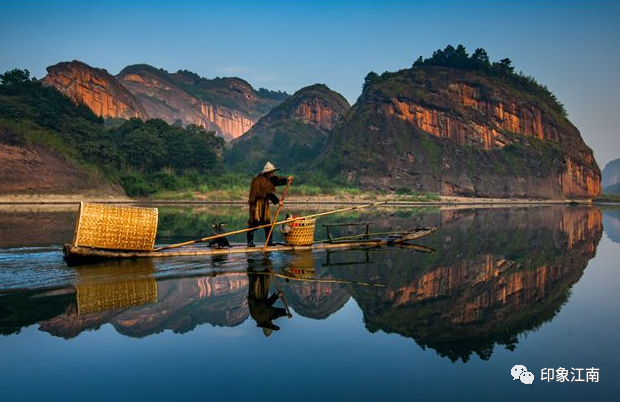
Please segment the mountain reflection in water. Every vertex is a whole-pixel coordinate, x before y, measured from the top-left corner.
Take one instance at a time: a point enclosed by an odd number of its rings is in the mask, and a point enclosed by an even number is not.
[[[240,260],[232,272],[156,277],[157,263],[151,260],[122,261],[75,268],[78,279],[73,287],[53,290],[10,293],[0,297],[0,334],[11,334],[33,324],[51,335],[70,339],[110,323],[119,334],[140,338],[168,330],[183,334],[203,324],[234,327],[249,319],[256,320],[257,330],[277,330],[284,317],[280,310],[286,300],[295,314],[320,321],[337,312],[353,297],[362,312],[369,332],[381,331],[400,334],[450,359],[468,361],[473,352],[485,360],[490,357],[496,345],[516,349],[520,333],[536,330],[558,313],[595,252],[602,233],[602,215],[598,209],[576,207],[546,208],[448,210],[417,217],[388,213],[372,216],[383,226],[408,227],[414,219],[440,228],[439,232],[419,242],[435,249],[436,253],[421,253],[414,250],[389,248],[322,253],[294,253]],[[274,280],[282,290],[284,297],[270,305],[261,305],[261,314],[274,314],[265,322],[250,310],[278,293]],[[366,286],[345,281],[382,284],[386,287]],[[330,283],[335,278],[344,283]],[[277,273],[275,277],[269,274],[270,269]]]

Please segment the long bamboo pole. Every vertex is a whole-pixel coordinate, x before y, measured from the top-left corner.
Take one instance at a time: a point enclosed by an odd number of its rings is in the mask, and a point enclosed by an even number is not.
[[[176,248],[197,243],[203,242],[214,239],[229,236],[267,227],[271,227],[271,224],[266,224],[255,227],[243,229],[221,234],[210,236],[195,240],[159,247],[152,250],[154,251],[158,251],[166,249]],[[274,225],[279,225],[294,222],[298,220],[313,218],[343,212],[362,209],[385,204],[389,201],[382,201],[369,204],[361,205],[328,211],[290,219],[274,223]]]

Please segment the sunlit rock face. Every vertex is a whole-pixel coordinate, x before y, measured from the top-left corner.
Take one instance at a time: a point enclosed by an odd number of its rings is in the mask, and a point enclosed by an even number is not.
[[[141,119],[156,118],[162,119],[169,123],[186,125],[193,124],[212,130],[227,140],[231,140],[237,138],[246,132],[264,115],[284,100],[289,95],[261,89],[257,91],[247,82],[238,78],[224,78],[206,79],[187,71],[172,73],[146,65],[135,65],[126,67],[116,77],[109,74],[106,70],[92,67],[78,61],[59,63],[47,68],[48,73],[42,82],[58,89],[76,102],[86,104],[96,115],[106,118],[118,118],[127,119],[136,117]],[[328,124],[329,116],[319,116],[321,124]]]
[[[171,73],[146,65],[134,65],[123,69],[116,78],[140,101],[150,116],[160,118],[171,124],[178,123],[185,125],[194,124],[214,131],[229,141],[239,137],[250,129],[256,121],[281,101],[262,97],[246,82],[237,78],[220,78],[211,80],[199,77],[194,73],[182,71]]]
[[[396,332],[416,340],[420,345],[435,348],[439,354],[452,358],[468,360],[471,353],[477,353],[483,358],[490,356],[496,344],[515,347],[518,334],[535,328],[554,317],[568,297],[570,287],[579,280],[589,260],[593,258],[602,232],[602,217],[599,210],[591,208],[575,208],[529,210],[504,215],[489,211],[454,211],[444,218],[436,257],[428,257],[430,265],[426,264],[424,255],[409,263],[416,268],[405,274],[400,272],[388,277],[389,273],[377,269],[378,282],[383,280],[389,283],[388,288],[362,291],[354,288],[353,296],[363,309],[367,327],[372,331]],[[502,224],[493,229],[490,217],[501,220]]]
[[[150,115],[158,117],[173,125],[177,121],[183,124],[195,124],[210,130],[215,130],[228,140],[238,137],[251,128],[255,121],[242,114],[224,107],[218,106],[203,102],[186,92],[168,78],[160,74],[155,74],[146,68],[134,73],[123,73],[119,74],[120,81],[144,106]]]
[[[105,70],[91,67],[84,63],[77,61],[62,62],[47,68],[48,73],[43,79],[44,84],[54,87],[71,98],[77,103],[82,103],[89,107],[96,115],[108,118],[121,118],[126,119],[133,118],[148,119],[148,114],[142,106],[126,88],[121,85],[116,79]]]
[[[296,107],[293,116],[295,118],[299,118],[307,124],[311,124],[325,131],[331,131],[346,109],[343,110],[333,107],[326,102],[320,99],[315,98],[301,101]]]
[[[437,192],[446,195],[501,197],[592,198],[600,193],[601,175],[590,148],[585,144],[579,132],[551,101],[497,79],[492,79],[473,72],[437,67],[416,67],[394,73],[387,73],[366,85],[360,98],[343,124],[335,130],[324,155],[325,161],[336,160],[335,169],[353,181],[369,187],[409,187],[416,190]],[[370,154],[377,156],[371,163],[366,162]]]
[[[471,145],[486,149],[501,148],[513,142],[502,134],[503,130],[529,137],[558,141],[561,135],[560,129],[554,125],[553,121],[536,105],[477,84],[465,82],[455,82],[447,85],[442,94],[448,100],[458,107],[467,108],[477,112],[489,120],[482,124],[473,120],[463,120],[461,116],[453,114],[448,110],[444,110],[413,101],[401,100],[394,98],[384,105],[387,113],[400,119],[416,125],[421,129],[437,137],[448,138],[462,145]]]

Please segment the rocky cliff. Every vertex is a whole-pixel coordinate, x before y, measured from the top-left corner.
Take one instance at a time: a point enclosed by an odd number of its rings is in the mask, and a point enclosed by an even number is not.
[[[296,164],[305,164],[317,157],[323,149],[329,133],[350,107],[346,99],[323,84],[316,84],[301,89],[258,121],[247,133],[232,142],[232,148],[226,158],[229,164],[242,166],[246,169],[257,170],[267,159],[279,165],[290,167]]]
[[[135,65],[124,68],[117,76],[118,80],[138,99],[151,117],[161,118],[169,123],[194,124],[213,130],[228,140],[237,138],[250,129],[259,118],[281,102],[277,96],[265,96],[255,90],[246,82],[237,78],[220,78],[212,80],[202,78],[191,72],[183,71],[172,73],[146,65]],[[273,94],[268,91],[263,92]]]
[[[350,181],[367,187],[396,189],[406,187],[418,191],[436,192],[446,195],[493,197],[595,198],[600,193],[600,172],[591,151],[582,139],[579,132],[563,114],[557,103],[541,96],[530,88],[517,86],[512,81],[478,71],[432,66],[415,66],[409,69],[367,77],[362,95],[344,120],[335,130],[320,163],[346,176]]]
[[[47,68],[48,73],[43,79],[44,84],[54,87],[68,96],[77,103],[82,103],[86,105],[97,115],[102,117],[127,119],[136,117],[142,119],[147,119],[148,115],[142,106],[127,89],[118,82],[115,77],[109,74],[106,70],[91,67],[84,63],[75,60],[71,62],[62,62]]]

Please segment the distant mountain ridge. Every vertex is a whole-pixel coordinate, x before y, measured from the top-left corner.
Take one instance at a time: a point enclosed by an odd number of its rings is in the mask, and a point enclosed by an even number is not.
[[[85,104],[98,116],[128,119],[135,118],[148,119],[148,114],[142,106],[128,90],[104,69],[94,68],[82,62],[75,60],[70,62],[62,62],[46,68],[48,73],[42,80],[44,84],[54,87],[75,101]]]
[[[232,142],[232,149],[226,154],[226,160],[230,165],[243,166],[245,170],[253,171],[259,169],[265,161],[269,160],[288,169],[296,165],[303,169],[315,158],[321,153],[330,132],[350,108],[349,104],[343,96],[322,84],[315,84],[299,90],[261,119],[246,133]]]
[[[196,186],[208,180],[221,164],[225,142],[213,133],[195,125],[184,127],[168,124],[160,119],[141,120],[134,118],[108,125],[85,104],[74,100],[53,87],[31,78],[28,71],[15,69],[0,75],[0,196],[27,195],[62,195],[75,194],[99,196],[126,194],[132,196],[147,196],[157,191],[185,188],[190,185]],[[103,90],[108,87],[101,86],[92,88]]]
[[[530,77],[515,73],[509,58],[491,63],[482,48],[469,55],[463,46],[447,47],[427,59],[418,59],[411,68],[366,76],[362,93],[353,107],[340,95],[321,83],[305,87],[292,95],[255,88],[240,78],[205,79],[185,69],[172,73],[143,64],[128,66],[116,76],[76,61],[48,67],[48,75],[34,86],[27,70],[11,70],[2,75],[0,114],[12,132],[48,145],[93,173],[100,169],[114,184],[121,184],[129,195],[148,195],[164,190],[196,189],[202,184],[221,186],[210,179],[213,172],[242,173],[258,171],[268,159],[320,189],[343,185],[402,194],[433,193],[448,196],[503,198],[593,199],[601,192],[601,173],[592,152],[568,118],[565,108],[548,89]],[[104,122],[101,116],[116,119],[141,118],[149,122],[132,119],[125,122]],[[39,139],[38,126],[54,130]],[[212,131],[231,142],[227,145],[207,131]],[[233,174],[227,181],[243,180]]]
[[[102,69],[94,68],[78,61],[59,63],[48,68],[48,73],[43,82],[58,89],[77,102],[85,103],[96,115],[106,118],[160,118],[171,124],[195,124],[215,132],[227,140],[237,138],[251,128],[254,123],[282,101],[288,97],[287,93],[270,91],[265,89],[256,90],[247,82],[238,78],[224,78],[206,79],[184,69],[173,73],[144,64],[128,66],[115,77]]]
[[[617,158],[606,165],[602,171],[602,182],[603,192],[610,194],[620,194],[620,158]]]

